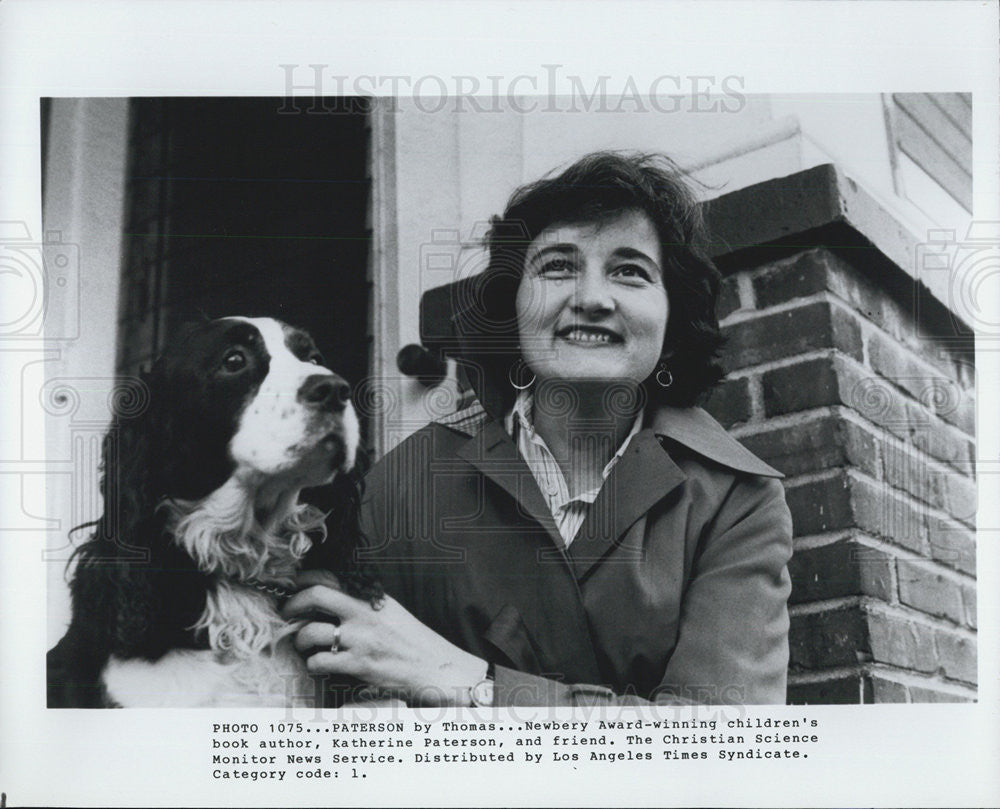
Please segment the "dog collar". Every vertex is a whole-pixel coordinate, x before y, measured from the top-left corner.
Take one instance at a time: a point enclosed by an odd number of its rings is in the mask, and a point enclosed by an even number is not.
[[[257,580],[246,580],[245,584],[257,590],[283,599],[291,596],[293,592],[287,589],[277,585],[266,584]]]

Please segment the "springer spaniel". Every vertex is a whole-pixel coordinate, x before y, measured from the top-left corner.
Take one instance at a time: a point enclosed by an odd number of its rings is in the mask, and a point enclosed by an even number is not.
[[[324,691],[308,675],[290,637],[299,626],[282,621],[277,610],[303,564],[334,570],[345,592],[376,602],[382,593],[373,576],[353,562],[357,489],[350,477],[359,443],[359,430],[347,383],[326,368],[310,336],[276,320],[230,317],[186,327],[144,378],[149,390],[148,407],[136,415],[118,413],[103,445],[103,516],[93,524],[94,534],[76,551],[77,563],[71,585],[73,614],[69,631],[48,656],[49,707],[278,706],[310,701]],[[339,494],[332,518],[298,499],[302,489],[332,483]],[[313,537],[325,538],[328,521],[339,535],[315,548]]]

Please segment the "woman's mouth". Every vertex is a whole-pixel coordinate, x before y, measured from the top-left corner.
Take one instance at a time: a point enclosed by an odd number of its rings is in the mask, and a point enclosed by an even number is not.
[[[582,345],[604,345],[622,342],[622,338],[614,332],[603,328],[583,327],[574,326],[557,331],[557,337],[565,341]]]

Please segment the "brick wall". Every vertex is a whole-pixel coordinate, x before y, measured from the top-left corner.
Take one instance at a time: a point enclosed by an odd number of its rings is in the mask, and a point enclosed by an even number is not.
[[[739,250],[719,256],[726,276],[719,315],[729,341],[726,356],[727,378],[707,407],[747,447],[783,472],[795,529],[792,575],[789,702],[826,703],[966,701],[975,699],[977,682],[974,433],[974,371],[969,346],[930,339],[917,307],[886,256],[870,242],[856,241],[858,226],[839,219],[833,229],[798,228],[799,236],[770,251],[754,250],[752,240],[741,241]],[[714,211],[716,225],[726,212]]]

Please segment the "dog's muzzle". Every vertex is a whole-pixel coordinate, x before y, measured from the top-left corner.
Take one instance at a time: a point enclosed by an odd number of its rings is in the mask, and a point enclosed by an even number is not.
[[[342,378],[335,374],[316,374],[306,378],[298,391],[297,400],[308,407],[330,413],[342,413],[350,399],[351,392],[350,385]]]

